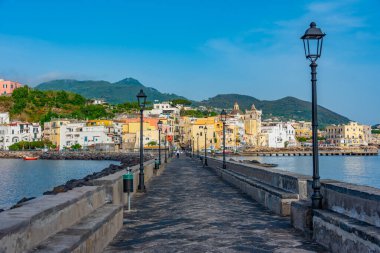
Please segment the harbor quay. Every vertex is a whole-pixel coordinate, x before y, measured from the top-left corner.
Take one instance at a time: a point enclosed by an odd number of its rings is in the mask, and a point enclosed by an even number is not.
[[[244,163],[228,161],[225,170],[220,160],[208,157],[208,166],[204,166],[199,157],[181,155],[177,158],[170,158],[157,169],[154,159],[144,163],[144,175],[146,183],[146,192],[137,192],[139,166],[132,166],[133,178],[133,191],[130,212],[127,203],[128,197],[123,188],[123,177],[125,170],[94,180],[91,186],[76,187],[66,192],[37,198],[23,203],[20,207],[0,213],[0,252],[176,252],[180,251],[185,252],[380,252],[380,189],[325,179],[321,180],[321,192],[323,196],[322,209],[311,209],[312,177]]]

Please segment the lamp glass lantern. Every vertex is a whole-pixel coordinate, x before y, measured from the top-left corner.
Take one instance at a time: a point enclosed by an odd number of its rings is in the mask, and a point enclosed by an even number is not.
[[[160,119],[157,123],[157,126],[160,131],[162,130],[163,123]]]
[[[139,90],[141,91],[137,94],[138,104],[140,108],[140,109],[144,109],[146,104],[147,95],[144,93],[142,89]]]
[[[205,126],[204,129],[204,133],[207,134],[207,126]]]
[[[304,49],[305,53],[305,57],[311,61],[314,62],[319,58],[320,58],[322,51],[323,39],[326,34],[321,31],[321,29],[316,27],[316,23],[315,22],[311,22],[310,26],[311,27],[306,30],[304,35],[300,38],[303,40]]]
[[[220,117],[221,115],[221,119],[224,123],[226,121],[227,115],[226,111],[223,109],[221,112]]]

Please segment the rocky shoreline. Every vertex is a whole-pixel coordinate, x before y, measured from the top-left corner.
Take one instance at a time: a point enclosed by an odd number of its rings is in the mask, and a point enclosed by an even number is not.
[[[72,179],[61,185],[55,187],[51,190],[44,192],[43,195],[55,195],[62,192],[66,192],[76,187],[89,186],[94,185],[93,180],[112,174],[127,168],[135,165],[139,163],[140,159],[138,154],[119,153],[113,152],[114,153],[92,152],[40,152],[39,158],[47,160],[113,160],[122,162],[120,165],[111,164],[106,168],[98,172],[88,175],[81,179]],[[18,151],[8,155],[6,156],[1,156],[5,153],[12,153],[10,152],[0,152],[0,158],[21,158],[27,155],[31,156],[36,156],[36,152],[28,152]],[[36,197],[32,197],[28,198],[24,197],[9,209],[13,209],[21,206],[25,202],[35,198]],[[145,154],[144,157],[144,161],[147,161],[153,158],[152,156]],[[0,209],[0,213],[5,210]]]

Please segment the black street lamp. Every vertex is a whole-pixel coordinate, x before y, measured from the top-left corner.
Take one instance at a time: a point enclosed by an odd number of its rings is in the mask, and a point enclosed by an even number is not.
[[[304,35],[300,38],[303,40],[305,54],[306,58],[310,60],[311,73],[312,93],[312,130],[313,152],[313,182],[312,186],[313,190],[313,193],[311,197],[312,201],[312,209],[322,209],[322,197],[320,190],[321,186],[320,181],[319,171],[318,148],[317,130],[318,126],[317,111],[317,95],[316,84],[317,80],[316,75],[317,74],[316,70],[317,66],[316,61],[321,55],[323,40],[325,35],[320,28],[317,28],[315,22],[311,22],[310,27],[306,30]]]
[[[162,126],[163,124],[161,120],[159,120],[157,124],[159,133],[159,136],[158,140],[159,138],[158,144],[159,142],[159,155],[158,162],[160,166],[161,164],[161,136]]]
[[[225,148],[225,127],[227,115],[226,111],[223,109],[221,113],[221,120],[223,124],[223,169],[226,169],[226,165]]]
[[[207,159],[207,126],[204,127],[205,143],[205,153],[204,162],[204,166],[208,166]]]
[[[138,103],[140,110],[140,161],[139,176],[139,180],[138,191],[143,192],[141,191],[145,191],[144,176],[144,167],[143,162],[144,164],[143,149],[143,111],[145,107],[146,103],[146,99],[147,97],[143,90],[141,89],[139,93],[137,95]]]
[[[165,152],[164,153],[165,156],[164,157],[164,162],[167,163],[167,129],[165,129],[165,134],[164,149]]]
[[[194,158],[195,147],[193,146],[195,145],[194,136],[192,136],[192,157]]]
[[[200,158],[199,149],[199,133],[195,134],[197,135],[197,154],[198,158]]]

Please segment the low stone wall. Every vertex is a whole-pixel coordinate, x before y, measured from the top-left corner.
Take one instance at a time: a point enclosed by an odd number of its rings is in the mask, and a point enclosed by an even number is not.
[[[23,158],[27,156],[32,156],[34,157],[39,156],[44,152],[40,151],[0,151],[0,158],[11,159],[19,159]]]
[[[278,214],[291,216],[291,222],[294,227],[304,232],[308,236],[327,248],[332,252],[380,252],[380,189],[347,183],[329,179],[321,180],[321,192],[323,196],[322,210],[312,210],[310,198],[312,194],[312,177],[269,168],[261,168],[255,165],[250,165],[227,161],[227,170],[222,170],[222,161],[208,157],[208,165],[225,180],[239,188],[264,206]]]
[[[94,186],[88,186],[78,187],[66,192],[55,195],[45,195],[21,204],[18,208],[7,210],[0,213],[0,252],[23,252],[28,251],[39,252],[53,248],[55,252],[100,252],[119,230],[121,228],[123,220],[122,209],[127,199],[123,191],[122,176],[127,171],[120,171],[113,174],[97,179],[93,180]],[[158,175],[163,170],[164,166],[161,166],[160,170],[155,171],[154,166],[154,159],[144,163],[145,179],[147,183],[154,175]],[[137,188],[139,170],[137,165],[132,167],[134,178],[134,194]],[[91,246],[96,244],[96,250]],[[96,239],[101,235],[102,240]],[[67,238],[67,240],[62,241],[61,238]],[[77,231],[74,236],[72,231]]]
[[[40,151],[0,151],[0,158],[13,158],[20,159],[26,157],[26,156],[39,157],[39,159],[50,160],[109,160],[122,161],[120,162],[127,161],[133,157],[138,159],[139,155],[138,153],[122,152],[108,152],[86,151],[50,151],[46,152]],[[152,159],[153,157],[150,152],[144,154],[145,159],[148,160]]]
[[[222,170],[222,161],[208,157],[208,166],[213,169],[225,180],[240,188],[241,190],[266,207],[276,213],[285,216],[289,216],[291,202],[307,197],[307,181],[310,177],[282,171],[257,166],[255,165],[249,165],[233,162],[227,162],[227,170]]]
[[[323,197],[322,210],[313,210],[314,214],[312,218],[313,226],[313,236],[316,241],[326,247],[333,252],[380,252],[380,189],[332,180],[322,180],[321,185],[321,192]],[[311,192],[311,182],[309,182],[309,188]]]

